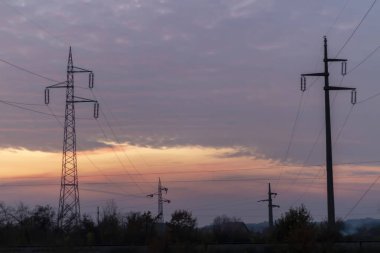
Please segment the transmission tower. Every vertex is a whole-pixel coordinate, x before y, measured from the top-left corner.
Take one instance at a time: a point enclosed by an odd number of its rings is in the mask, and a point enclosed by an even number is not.
[[[268,199],[260,200],[257,202],[268,202],[268,217],[269,227],[272,228],[273,228],[273,223],[274,225],[273,218],[273,208],[278,208],[281,206],[277,205],[274,205],[272,202],[272,195],[275,198],[277,195],[278,194],[271,191],[271,186],[269,182],[268,184]]]
[[[157,215],[158,223],[164,223],[163,208],[163,203],[170,203],[171,201],[167,199],[163,198],[162,193],[164,190],[166,195],[167,194],[168,188],[162,186],[160,178],[159,177],[158,186],[158,190],[156,193],[148,194],[147,197],[153,198],[156,194],[158,197],[158,213]]]
[[[89,73],[89,87],[91,90],[94,86],[94,75],[92,71],[73,66],[72,51],[70,46],[67,69],[67,81],[62,82],[49,86],[45,88],[45,104],[49,104],[50,100],[49,91],[54,88],[66,88],[65,116],[64,129],[63,152],[62,165],[61,184],[59,200],[58,215],[57,223],[59,227],[68,230],[79,223],[80,215],[80,206],[78,184],[77,159],[76,152],[76,141],[75,118],[75,103],[94,103],[94,118],[98,118],[99,114],[99,103],[95,100],[74,96],[74,73]]]
[[[342,90],[351,90],[351,103],[354,104],[356,103],[356,88],[351,88],[336,86],[329,86],[329,62],[341,62],[341,71],[342,75],[346,75],[347,71],[347,59],[332,59],[328,57],[327,39],[325,35],[324,40],[324,56],[323,60],[324,64],[324,72],[320,73],[302,74],[301,77],[301,90],[303,93],[306,89],[306,76],[320,76],[324,77],[325,105],[325,114],[326,148],[326,158],[327,192],[328,221],[329,226],[335,225],[335,207],[334,200],[333,177],[333,158],[332,153],[331,132],[330,109],[330,91],[333,90],[337,91]]]

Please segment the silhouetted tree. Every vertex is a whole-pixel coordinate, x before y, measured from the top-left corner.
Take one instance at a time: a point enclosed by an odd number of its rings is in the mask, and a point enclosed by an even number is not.
[[[168,224],[172,241],[177,242],[181,242],[194,240],[195,238],[197,220],[192,215],[192,213],[186,210],[177,210],[171,215],[171,219]]]
[[[81,239],[82,243],[86,245],[91,245],[96,244],[96,235],[97,233],[95,224],[93,220],[90,216],[85,214],[82,218],[80,222],[80,227],[79,225]]]
[[[244,222],[243,222],[238,218],[233,217],[229,217],[225,215],[217,216],[213,221],[212,226],[212,230],[214,235],[217,242],[222,243],[226,243],[239,242],[244,243],[250,241],[250,235],[249,231]]]
[[[47,241],[51,241],[48,239],[52,239],[53,235],[52,234],[54,230],[55,224],[54,225],[55,217],[55,213],[52,207],[48,205],[44,206],[38,205],[31,211],[30,216],[30,221],[29,223],[31,227],[30,230],[31,235],[33,243],[42,243]]]
[[[310,252],[314,245],[316,238],[316,227],[314,223],[313,224],[313,219],[309,212],[303,204],[299,207],[295,208],[291,208],[283,215],[276,221],[274,229],[274,234],[277,240],[282,242],[286,242],[295,247],[296,248],[292,248],[292,252]]]
[[[147,243],[154,235],[155,231],[154,232],[156,222],[151,213],[152,212],[145,212],[142,214],[138,212],[130,212],[126,218],[127,222],[126,227],[126,241],[130,243],[141,244]]]
[[[317,229],[318,233],[317,234],[317,240],[321,242],[333,242],[337,241],[342,240],[343,237],[341,231],[343,231],[344,227],[344,222],[341,220],[337,220],[334,226],[329,226],[327,221],[322,222],[318,224]]]
[[[112,200],[107,202],[105,207],[103,209],[103,216],[98,226],[99,235],[101,243],[107,243],[112,244],[121,242],[123,237],[122,232],[122,224],[121,220],[120,215],[117,210],[117,206],[115,202]]]

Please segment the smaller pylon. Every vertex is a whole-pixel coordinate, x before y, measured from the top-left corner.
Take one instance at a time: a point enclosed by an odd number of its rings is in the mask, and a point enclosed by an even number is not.
[[[164,223],[163,207],[163,203],[170,203],[171,201],[167,199],[163,198],[162,193],[164,191],[166,195],[168,191],[168,188],[162,186],[160,178],[159,177],[158,186],[158,191],[154,193],[150,194],[149,194],[146,196],[152,198],[157,195],[158,197],[158,210],[157,219],[158,223]]]
[[[268,184],[268,199],[260,200],[257,202],[268,202],[268,217],[269,227],[272,228],[273,228],[273,223],[274,225],[273,218],[273,209],[274,207],[278,208],[281,206],[277,205],[274,205],[272,202],[272,195],[275,198],[277,195],[277,193],[271,191],[271,186],[269,182]]]

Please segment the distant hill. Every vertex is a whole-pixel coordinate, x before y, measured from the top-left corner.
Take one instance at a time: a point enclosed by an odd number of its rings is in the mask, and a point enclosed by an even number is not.
[[[370,227],[380,226],[380,219],[368,218],[365,218],[361,219],[350,219],[344,222],[345,225],[344,232],[347,235],[355,233],[359,228],[363,227],[372,228]]]
[[[361,219],[350,219],[344,222],[345,226],[343,232],[343,233],[347,235],[354,234],[359,228],[363,227],[372,228],[370,227],[380,226],[380,219],[368,218],[363,218]],[[260,223],[252,223],[246,224],[246,225],[250,231],[255,232],[262,232],[269,226],[268,222],[262,222]]]
[[[246,225],[250,231],[255,232],[263,232],[267,227],[268,229],[269,223],[267,222],[262,222],[260,223],[252,223],[246,224]]]

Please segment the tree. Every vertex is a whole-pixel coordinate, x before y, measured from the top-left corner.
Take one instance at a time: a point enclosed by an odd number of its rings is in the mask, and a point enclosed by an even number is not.
[[[316,238],[316,227],[314,223],[313,224],[313,219],[309,212],[304,205],[299,206],[301,207],[291,208],[276,221],[274,229],[274,235],[278,241],[290,243],[290,245],[296,245],[297,248],[291,249],[295,252],[299,251],[302,252],[310,252],[315,242]]]
[[[171,237],[174,242],[179,242],[188,241],[194,239],[196,230],[197,220],[192,215],[192,213],[186,210],[177,210],[171,215],[171,219],[168,224],[170,231]]]
[[[95,244],[96,240],[96,233],[95,224],[91,216],[84,214],[80,222],[79,230],[82,241],[83,242],[87,245],[91,245]]]
[[[117,210],[117,206],[115,202],[112,200],[107,202],[105,207],[103,209],[103,216],[98,226],[99,231],[100,239],[102,243],[120,243],[123,236],[122,237],[121,220],[120,215]]]
[[[249,231],[244,222],[242,222],[239,218],[233,217],[229,217],[225,215],[221,215],[223,216],[218,216],[214,218],[212,225],[212,230],[214,235],[217,242],[222,243],[233,243],[237,242],[244,243],[250,241],[250,235]]]
[[[55,213],[52,207],[48,205],[44,206],[37,205],[32,212],[31,216],[33,223],[33,224],[36,228],[37,229],[47,232],[53,230],[54,224]]]
[[[138,212],[132,212],[128,214],[126,218],[127,222],[126,234],[126,238],[128,242],[140,244],[146,243],[147,241],[153,237],[156,221],[153,217],[150,211],[149,211],[142,214]]]
[[[46,241],[50,241],[55,225],[54,226],[55,220],[55,213],[52,207],[48,205],[44,206],[39,205],[34,208],[30,214],[31,237],[34,243],[41,243]]]
[[[343,220],[339,219],[335,222],[334,226],[329,225],[327,221],[322,222],[317,226],[318,230],[317,240],[321,242],[333,242],[338,241],[342,239],[342,235],[341,231],[343,231],[345,226]]]

